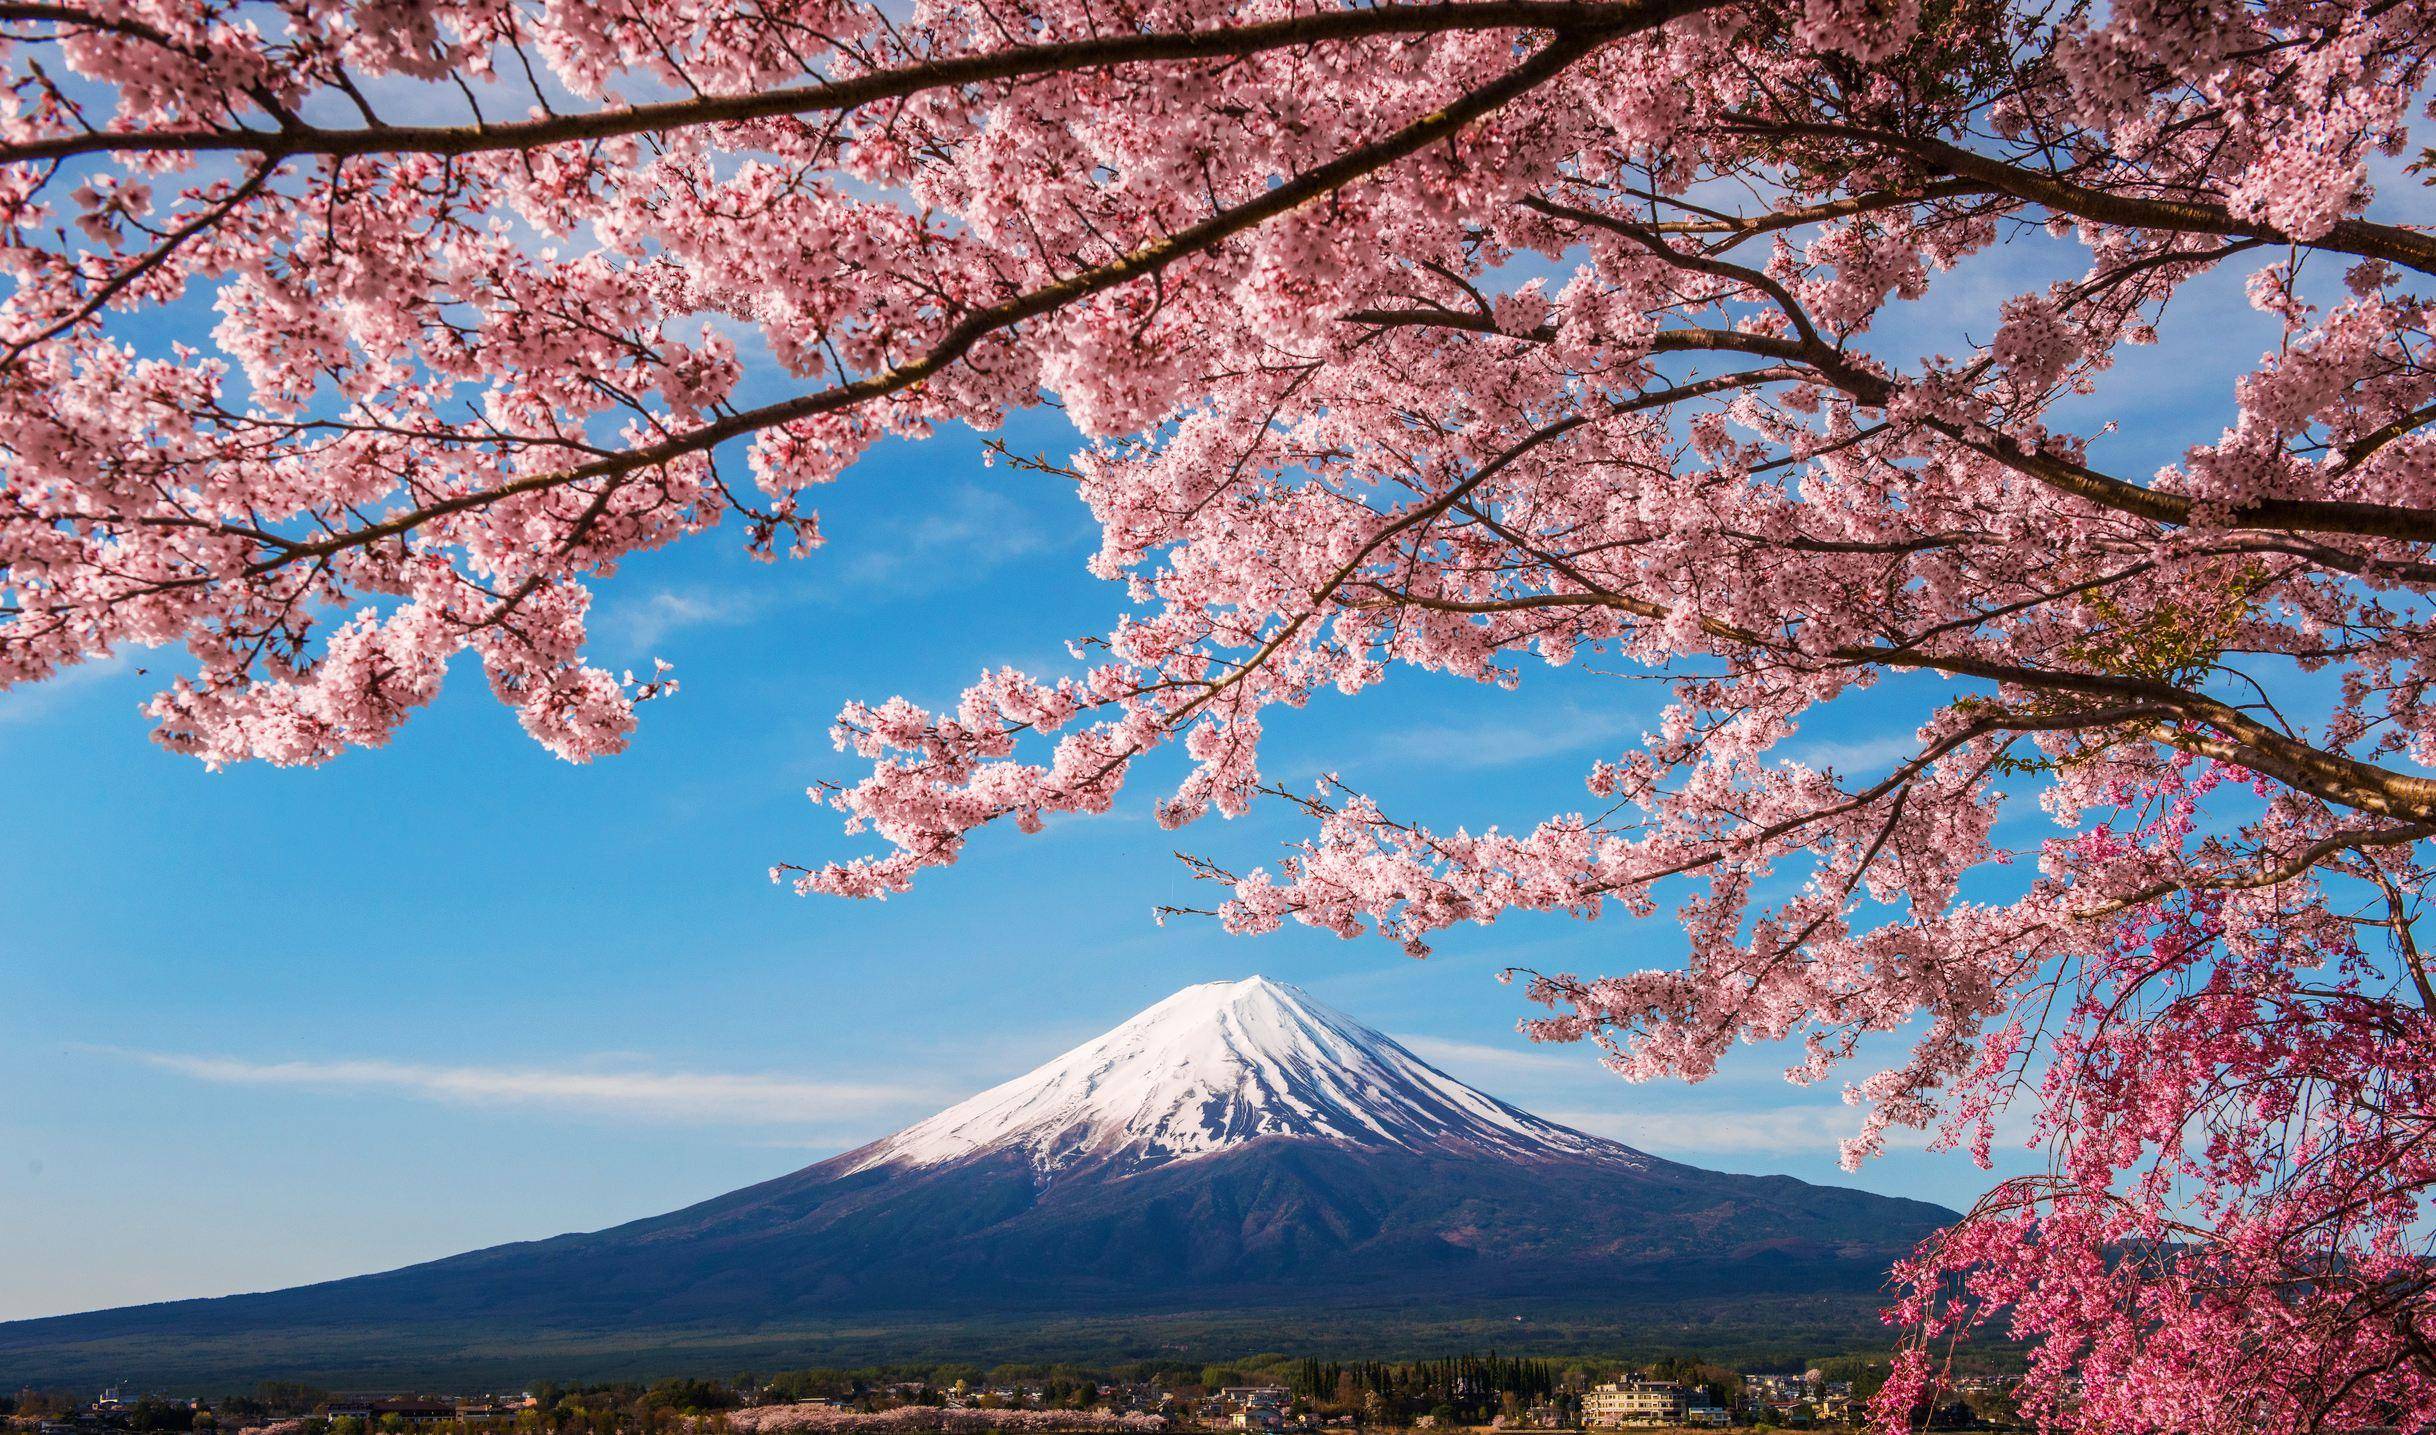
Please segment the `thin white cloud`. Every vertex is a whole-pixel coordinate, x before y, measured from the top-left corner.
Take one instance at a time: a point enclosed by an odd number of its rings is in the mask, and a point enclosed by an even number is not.
[[[999,567],[1051,550],[1059,541],[1033,505],[1022,503],[993,488],[963,483],[942,497],[935,508],[910,522],[900,520],[874,533],[842,535],[839,543],[851,553],[837,565],[836,574],[848,589],[873,588],[903,593],[939,591],[964,586]]]
[[[1371,750],[1377,755],[1396,761],[1444,769],[1475,770],[1516,766],[1597,747],[1635,740],[1646,724],[1642,715],[1622,711],[1604,712],[1569,703],[1557,711],[1521,724],[1508,718],[1469,723],[1441,723],[1401,729],[1380,739]]]
[[[965,587],[1001,567],[1054,549],[1058,536],[1030,506],[989,487],[964,483],[943,496],[934,509],[866,531],[840,529],[836,546],[812,558],[803,578],[791,586],[666,588],[606,605],[598,626],[603,636],[625,650],[655,657],[655,646],[682,631],[739,626],[776,619],[796,605],[824,598],[833,600],[873,588],[906,595]]]
[[[937,1097],[933,1091],[903,1085],[805,1080],[765,1074],[669,1071],[518,1068],[414,1064],[379,1060],[297,1060],[262,1062],[229,1057],[104,1049],[156,1069],[213,1084],[383,1094],[463,1106],[552,1110],[654,1120],[764,1125],[828,1121],[843,1117],[899,1112]]]
[[[673,634],[686,629],[735,625],[753,620],[767,609],[765,598],[746,593],[698,590],[660,590],[636,602],[619,604],[605,613],[601,626],[611,639],[636,650],[649,650]]]
[[[1924,745],[1912,729],[1902,728],[1863,738],[1844,740],[1795,741],[1778,750],[1777,755],[1816,769],[1832,769],[1845,776],[1876,777],[1881,771],[1917,756]]]
[[[1775,1156],[1838,1156],[1843,1142],[1859,1133],[1866,1117],[1861,1110],[1841,1104],[1657,1111],[1551,1110],[1539,1113],[1548,1119],[1659,1154],[1751,1154]],[[2033,1135],[2033,1115],[2027,1108],[2018,1108],[1999,1115],[1992,1145],[1997,1152],[2020,1152]],[[1895,1127],[1885,1134],[1889,1151],[1927,1151],[1935,1133]]]
[[[81,690],[106,684],[135,669],[127,654],[121,653],[71,666],[38,683],[24,684],[0,696],[0,725],[36,722],[47,718],[76,701]]]
[[[1534,1043],[1518,1034],[1510,1045],[1428,1036],[1400,1035],[1395,1038],[1402,1045],[1433,1064],[1458,1072],[1462,1070],[1589,1075],[1611,1081],[1615,1079],[1600,1065],[1594,1048],[1581,1045],[1557,1046]]]
[[[1848,1107],[1822,1105],[1730,1110],[1643,1111],[1544,1111],[1545,1118],[1656,1153],[1755,1153],[1777,1155],[1835,1155],[1841,1142],[1857,1130],[1862,1116]]]

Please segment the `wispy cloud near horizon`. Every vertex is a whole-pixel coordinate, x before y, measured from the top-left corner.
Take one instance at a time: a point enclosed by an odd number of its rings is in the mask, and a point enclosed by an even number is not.
[[[630,1069],[548,1068],[424,1064],[365,1059],[256,1061],[233,1057],[96,1047],[88,1049],[191,1079],[221,1085],[382,1094],[461,1106],[548,1110],[655,1120],[767,1125],[804,1123],[901,1112],[941,1098],[932,1087],[903,1084],[810,1080],[767,1074]]]
[[[1534,1044],[1518,1034],[1511,1045],[1426,1036],[1398,1036],[1400,1044],[1461,1078],[1482,1081],[1503,1077],[1528,1081],[1546,1101],[1522,1103],[1546,1119],[1659,1154],[1806,1157],[1836,1154],[1842,1141],[1860,1127],[1861,1114],[1839,1103],[1673,1107],[1677,1089],[1663,1084],[1626,1088],[1601,1064],[1596,1047]],[[1568,1104],[1609,1099],[1627,1088],[1634,1093],[1632,1108]]]
[[[1434,1065],[1452,1069],[1542,1072],[1615,1079],[1600,1063],[1598,1049],[1587,1044],[1556,1045],[1533,1042],[1518,1033],[1511,1045],[1428,1036],[1396,1035],[1395,1041]]]
[[[1833,1154],[1861,1126],[1861,1114],[1841,1105],[1796,1105],[1756,1109],[1617,1112],[1552,1110],[1539,1113],[1551,1120],[1660,1154],[1676,1152],[1787,1155]]]

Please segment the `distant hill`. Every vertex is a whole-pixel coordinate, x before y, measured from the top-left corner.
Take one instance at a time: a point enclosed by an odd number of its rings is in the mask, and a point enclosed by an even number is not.
[[[1290,987],[1258,978],[1190,987],[1047,1065],[862,1149],[685,1209],[598,1232],[498,1247],[379,1274],[272,1292],[0,1324],[0,1384],[106,1377],[238,1385],[272,1373],[401,1386],[448,1376],[505,1380],[903,1358],[1150,1358],[1324,1345],[1386,1354],[1423,1342],[1527,1348],[1747,1348],[1866,1339],[1888,1262],[1954,1216],[1926,1203],[1682,1165],[1545,1121],[1461,1084],[1389,1039]]]

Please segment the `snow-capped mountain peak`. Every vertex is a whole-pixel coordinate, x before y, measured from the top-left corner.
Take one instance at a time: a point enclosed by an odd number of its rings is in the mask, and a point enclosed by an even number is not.
[[[1368,1147],[1457,1150],[1515,1158],[1590,1157],[1638,1162],[1632,1149],[1545,1121],[1462,1084],[1388,1038],[1287,985],[1256,977],[1186,987],[1114,1029],[1015,1079],[973,1097],[860,1152],[851,1169],[935,1166],[986,1153],[1021,1151],[1044,1173],[1086,1162],[1141,1168],[1205,1156],[1265,1137],[1289,1137]]]

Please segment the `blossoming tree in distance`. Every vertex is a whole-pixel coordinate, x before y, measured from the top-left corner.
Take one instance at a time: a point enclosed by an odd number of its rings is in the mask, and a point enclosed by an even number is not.
[[[897,891],[987,823],[1107,809],[1141,756],[1178,741],[1191,767],[1159,809],[1174,824],[1270,796],[1308,811],[1311,835],[1271,871],[1205,868],[1229,928],[1376,930],[1420,953],[1436,929],[1522,911],[1676,910],[1690,949],[1679,970],[1533,978],[1540,1038],[1595,1041],[1626,1077],[1702,1076],[1736,1040],[1796,1041],[1811,1080],[1900,1034],[1900,1060],[1853,1078],[1863,1160],[1896,1125],[1986,1153],[2001,1109],[2034,1104],[2049,1168],[2003,1185],[1902,1272],[1909,1341],[1879,1415],[1901,1425],[1953,1335],[1992,1322],[2034,1346],[2027,1412],[2056,1430],[2284,1430],[2436,1420],[2428,1196],[2436,1175],[2436,991],[2413,933],[2436,831],[2436,347],[2427,195],[2403,168],[2436,41],[2432,0],[1413,0],[260,0],[0,0],[13,74],[0,127],[0,684],[29,685],[128,646],[182,644],[189,660],[151,706],[161,743],[209,762],[313,763],[390,736],[466,650],[539,743],[572,760],[618,751],[659,683],[617,678],[583,659],[590,579],[722,523],[765,556],[820,542],[808,496],[881,438],[998,421],[1052,394],[1089,439],[1052,470],[1092,508],[1124,610],[1073,676],[988,673],[950,707],[850,706],[837,733],[872,769],[826,797],[884,846],[863,860],[790,872],[807,892]],[[1256,765],[1264,709],[1372,687],[1397,663],[1493,682],[1593,656],[1663,674],[1673,698],[1659,732],[1590,773],[1591,809],[1517,832],[1424,829],[1341,787],[1279,789]],[[2178,289],[2206,275],[2241,284],[2282,338],[2150,474],[2110,469],[2092,413],[2119,345],[2148,343]],[[1812,710],[1884,680],[1918,704],[1913,755],[1858,775],[1798,763],[1777,749]],[[2035,793],[2058,828],[1994,901],[1964,898],[2005,792]],[[792,391],[750,406],[735,396],[753,366]],[[1945,336],[1931,346],[1872,345],[1901,319]]]

